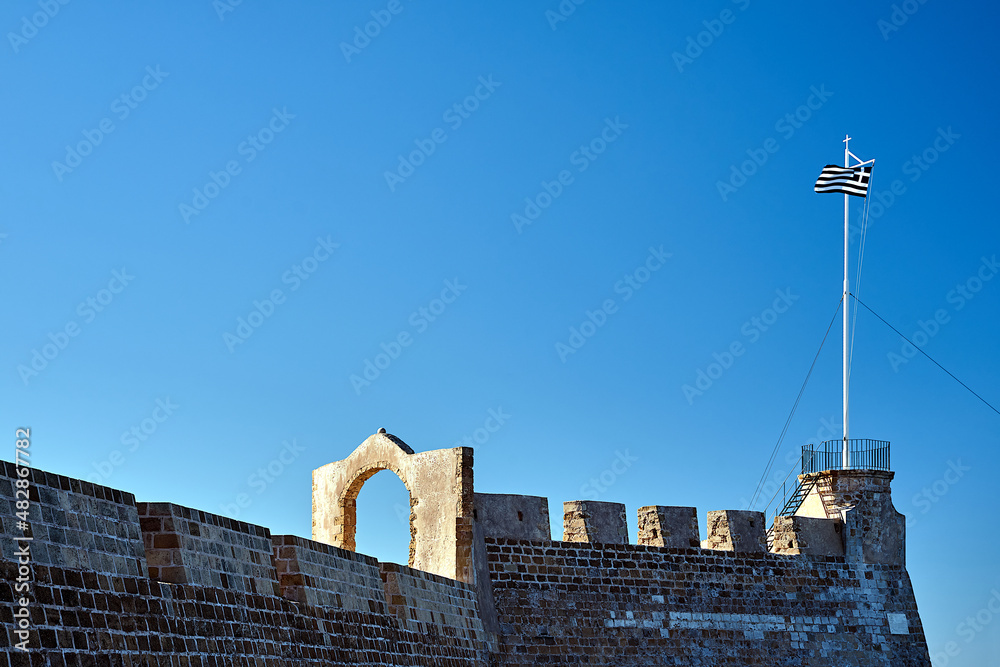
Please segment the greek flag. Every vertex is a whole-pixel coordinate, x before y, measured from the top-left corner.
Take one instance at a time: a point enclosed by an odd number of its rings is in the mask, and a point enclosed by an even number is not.
[[[872,164],[850,168],[833,165],[827,165],[823,170],[814,187],[816,193],[840,193],[862,197],[866,196],[871,176]]]

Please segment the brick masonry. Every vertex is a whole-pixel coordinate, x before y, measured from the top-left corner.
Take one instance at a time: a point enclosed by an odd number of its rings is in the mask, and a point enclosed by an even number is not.
[[[385,612],[384,590],[378,559],[292,535],[272,536],[274,562],[282,595],[291,601],[317,606],[336,607],[349,610],[381,613]]]
[[[145,575],[146,565],[135,500],[132,494],[39,470],[31,470],[29,519],[31,527],[33,563],[43,565],[58,564],[77,569],[134,576]],[[0,460],[0,524],[5,538],[0,545],[4,561],[14,561],[15,542],[6,536],[24,534],[16,528],[14,481],[17,477],[13,463]]]
[[[649,506],[640,509],[639,545],[628,544],[623,505],[580,500],[564,504],[565,542],[550,541],[545,498],[472,493],[472,450],[463,448],[410,460],[407,478],[426,504],[434,495],[431,479],[444,482],[439,498],[450,504],[446,512],[424,506],[418,562],[435,562],[456,577],[379,561],[353,551],[296,536],[274,536],[265,528],[169,503],[137,503],[131,494],[37,470],[31,471],[32,591],[30,652],[0,652],[0,667],[39,665],[166,665],[180,667],[227,665],[423,665],[441,667],[566,664],[636,667],[640,665],[926,667],[931,664],[906,566],[902,517],[892,506],[888,473],[822,473],[807,516],[784,517],[775,524],[775,552],[768,552],[760,513],[736,511],[708,512],[708,537],[700,546],[695,508]],[[13,614],[18,563],[11,536],[17,535],[11,463],[0,465],[0,523],[4,530],[0,566],[0,646],[16,643]],[[329,495],[343,509],[370,470],[363,457],[346,471],[342,493]],[[414,454],[388,435],[367,443],[374,453],[392,452],[401,463]],[[446,521],[433,544],[428,516]]]
[[[701,549],[672,549],[633,545],[518,541],[487,538],[486,544],[496,606],[501,625],[501,650],[505,665],[576,664],[616,666],[633,665],[702,665],[742,667],[748,665],[820,665],[906,667],[931,665],[908,575],[902,567],[849,563],[843,558],[794,556]],[[908,634],[893,634],[888,623],[902,613]]]
[[[170,503],[138,503],[139,520],[142,530],[149,575],[154,580],[172,583],[184,583],[277,596],[280,592],[272,558],[272,545],[270,532],[265,528]]]
[[[268,529],[168,503],[137,503],[130,494],[38,470],[31,471],[32,575],[31,629],[28,653],[5,649],[17,643],[12,616],[18,567],[11,536],[16,534],[12,486],[16,475],[13,465],[3,462],[0,490],[4,491],[0,519],[4,529],[0,579],[0,667],[45,665],[60,666],[163,665],[187,667],[225,665],[283,666],[288,665],[416,665],[462,667],[497,664],[479,623],[473,586],[292,536],[271,536]]]

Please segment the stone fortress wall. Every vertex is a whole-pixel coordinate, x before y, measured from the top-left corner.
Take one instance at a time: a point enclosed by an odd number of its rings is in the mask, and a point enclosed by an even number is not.
[[[892,508],[888,473],[837,471],[825,474],[800,516],[777,518],[772,549],[768,548],[763,514],[743,511],[709,512],[708,533],[702,541],[695,508],[651,506],[640,508],[638,544],[629,544],[623,504],[588,501],[565,502],[563,540],[552,541],[546,498],[473,492],[471,448],[415,453],[401,441],[380,430],[344,460],[313,471],[313,539],[270,533],[269,529],[173,504],[138,502],[128,493],[37,470],[31,471],[31,629],[28,653],[5,649],[0,665],[425,665],[436,666],[578,664],[601,665],[931,665],[907,571],[902,517]],[[353,551],[355,501],[364,481],[383,468],[396,472],[411,492],[410,566],[385,563]],[[12,463],[0,462],[0,522],[3,532],[0,566],[0,646],[18,642],[13,614],[18,568]]]

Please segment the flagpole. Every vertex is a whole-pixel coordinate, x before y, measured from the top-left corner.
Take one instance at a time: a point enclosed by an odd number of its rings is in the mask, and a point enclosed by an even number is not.
[[[843,440],[842,459],[843,469],[848,469],[850,464],[849,449],[849,346],[848,340],[849,332],[849,310],[848,255],[849,233],[849,212],[848,195],[845,191],[844,198],[844,271],[843,294]],[[848,145],[850,139],[849,135],[845,135],[845,168],[850,168],[849,160],[850,156]]]

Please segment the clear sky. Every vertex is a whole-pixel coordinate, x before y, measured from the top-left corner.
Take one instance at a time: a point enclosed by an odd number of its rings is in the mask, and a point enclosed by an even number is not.
[[[759,2],[650,3],[560,3],[290,2],[93,3],[20,0],[0,9],[3,152],[0,168],[0,283],[7,321],[0,330],[0,411],[12,458],[14,428],[32,426],[35,466],[133,491],[139,500],[174,502],[268,526],[274,533],[310,534],[310,470],[344,457],[381,426],[420,451],[473,443],[477,491],[548,496],[557,538],[563,501],[586,497],[626,503],[634,540],[636,508],[649,503],[711,509],[742,508],[750,498],[838,302],[842,277],[842,197],[811,191],[823,165],[842,162],[845,132],[857,156],[877,159],[860,298],[925,349],[986,399],[1000,404],[999,229],[995,212],[997,9],[993,3],[827,3],[776,7]],[[895,506],[909,517],[908,565],[936,665],[1000,664],[1000,620],[986,606],[1000,589],[995,522],[1000,417],[925,359],[903,357],[900,338],[862,311],[854,350],[852,436],[891,440]],[[840,436],[840,325],[837,321],[788,433],[773,473],[784,480],[806,441]],[[390,561],[407,558],[406,488],[383,471],[361,491],[358,549]]]

